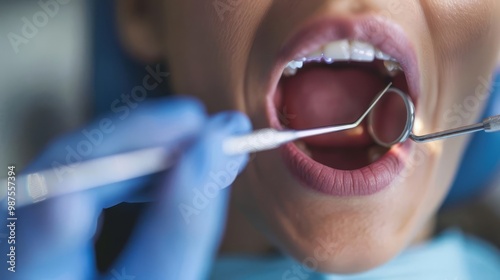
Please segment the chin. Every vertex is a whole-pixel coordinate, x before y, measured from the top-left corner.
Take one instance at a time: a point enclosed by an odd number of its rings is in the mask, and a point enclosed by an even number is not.
[[[357,234],[353,234],[346,229],[346,233],[322,233],[317,236],[311,235],[304,244],[297,246],[299,242],[295,243],[293,252],[287,252],[298,262],[303,266],[319,272],[337,274],[349,274],[365,272],[378,267],[386,263],[396,256],[401,250],[405,246],[404,239],[394,235],[384,235],[376,233],[358,232]]]

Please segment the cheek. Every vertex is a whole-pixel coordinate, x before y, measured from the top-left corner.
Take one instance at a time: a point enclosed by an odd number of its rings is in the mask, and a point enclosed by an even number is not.
[[[236,108],[243,96],[242,88],[247,61],[255,31],[269,1],[241,1],[227,0],[205,1],[185,0],[167,4],[165,21],[167,28],[162,34],[165,39],[164,46],[167,53],[166,57],[172,73],[172,82],[175,92],[184,92],[199,97],[206,105],[208,110],[212,112]]]
[[[491,37],[498,37],[498,34],[494,34],[495,27],[498,26],[499,4],[497,0],[471,0],[451,1],[434,0],[423,3],[425,13],[435,45],[444,55],[451,57],[467,54],[470,50],[481,48]]]
[[[430,0],[422,1],[423,8],[429,29],[436,67],[435,78],[441,89],[435,100],[435,112],[442,112],[434,117],[433,121],[435,129],[446,129],[471,123],[477,121],[487,100],[486,98],[479,98],[487,95],[488,86],[486,85],[496,64],[495,57],[497,57],[500,46],[500,2],[496,0],[472,0],[452,1]]]

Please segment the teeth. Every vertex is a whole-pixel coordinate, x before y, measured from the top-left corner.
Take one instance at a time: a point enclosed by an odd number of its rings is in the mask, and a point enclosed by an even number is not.
[[[293,62],[289,62],[283,73],[284,76],[289,77],[287,76],[292,76],[296,74],[297,70],[303,67],[304,63],[303,61],[291,61]]]
[[[302,61],[295,61],[295,64],[296,68],[302,68],[304,64],[304,62]]]
[[[306,60],[309,61],[321,61],[321,60],[323,57],[323,51],[321,50],[319,50],[314,52],[309,55],[306,56]]]
[[[304,64],[304,62],[302,61],[293,61],[291,62],[286,66],[294,69],[302,68]]]
[[[383,60],[388,73],[392,77],[402,70],[400,64],[395,59],[368,43],[358,41],[340,40],[333,42],[327,44],[318,50],[307,55],[305,57],[299,58],[289,62],[283,73],[284,76],[292,76],[296,74],[298,70],[303,67],[306,62],[324,62],[330,64],[339,61],[348,61],[371,62],[375,59]]]
[[[331,59],[334,61],[346,61],[350,60],[351,56],[351,46],[348,40],[340,40],[342,41],[338,41],[327,44],[324,48],[324,54],[325,58]]]
[[[385,62],[384,60],[384,65],[390,76],[393,77],[402,70],[402,68],[399,62],[391,60],[386,60]]]
[[[286,67],[283,73],[283,76],[287,77],[295,75],[297,73],[297,69],[295,68]]]
[[[323,61],[327,63],[327,64],[331,64],[334,63],[335,60],[333,58],[329,58],[325,56],[323,59]]]
[[[374,47],[370,44],[357,41],[355,41],[351,43],[351,60],[355,61],[359,61],[370,62],[374,60],[375,56],[375,51]]]
[[[380,60],[389,61],[387,60],[392,60],[392,57],[382,52],[381,50],[377,49],[375,51],[375,57]]]

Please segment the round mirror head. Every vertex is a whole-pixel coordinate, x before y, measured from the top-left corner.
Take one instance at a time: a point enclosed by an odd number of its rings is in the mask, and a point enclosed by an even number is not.
[[[413,103],[407,94],[396,88],[390,88],[385,94],[377,103],[368,116],[368,129],[371,136],[378,145],[389,148],[395,145],[406,141],[412,132],[415,115],[415,108]]]

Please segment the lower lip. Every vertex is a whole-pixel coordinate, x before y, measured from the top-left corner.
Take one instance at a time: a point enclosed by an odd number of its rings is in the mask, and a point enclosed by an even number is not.
[[[315,161],[301,151],[295,144],[291,143],[285,145],[280,149],[285,162],[292,173],[306,188],[314,190],[327,195],[343,197],[352,196],[363,196],[372,195],[381,191],[390,186],[401,173],[406,165],[405,157],[411,149],[414,144],[408,141],[393,148],[378,160],[366,167],[360,169],[347,171],[334,169],[319,163]]]

